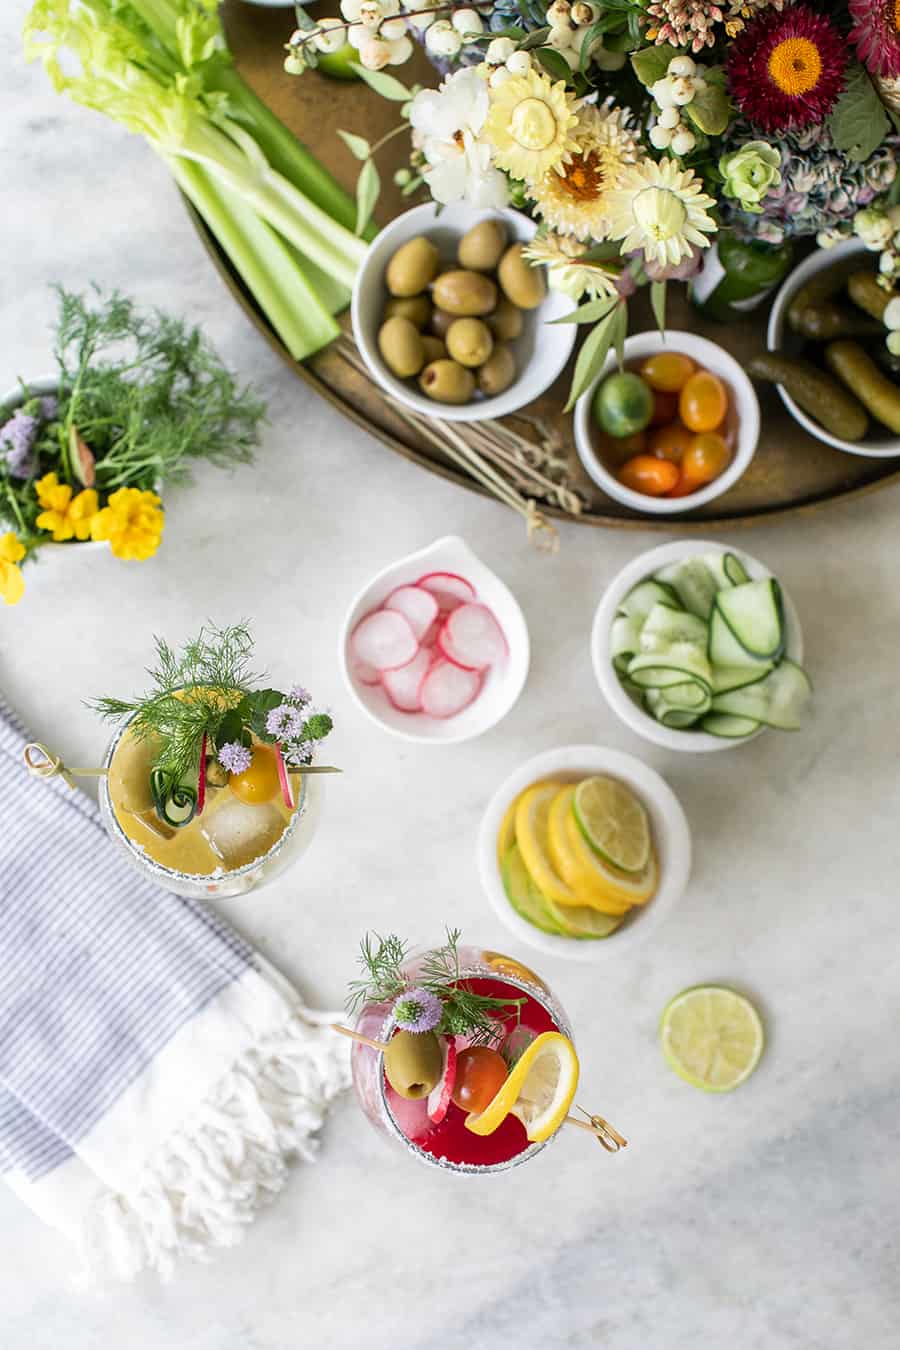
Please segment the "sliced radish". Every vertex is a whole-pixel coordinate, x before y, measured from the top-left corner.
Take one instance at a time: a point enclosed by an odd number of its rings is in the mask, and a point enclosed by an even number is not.
[[[492,612],[483,604],[465,603],[453,610],[448,616],[438,636],[438,646],[448,660],[466,669],[473,670],[484,670],[503,657],[506,651],[506,641],[502,630]]]
[[[434,649],[436,645],[441,628],[443,624],[443,620],[439,615],[430,626],[420,640],[421,646],[430,649]]]
[[[398,670],[386,670],[381,677],[384,690],[393,706],[399,711],[410,713],[421,711],[421,687],[425,677],[432,664],[432,652],[428,649],[421,647],[411,662]]]
[[[439,606],[437,598],[426,589],[412,585],[406,585],[396,588],[386,599],[383,608],[401,613],[408,621],[416,638],[421,641],[438,616]]]
[[[354,661],[351,665],[351,672],[356,679],[364,685],[372,687],[381,683],[381,674],[375,667],[359,661]]]
[[[436,598],[442,614],[448,613],[460,604],[475,600],[476,596],[475,588],[464,577],[448,572],[434,572],[425,575],[416,582],[417,586],[433,594]]]
[[[448,1111],[455,1082],[457,1062],[457,1053],[455,1037],[442,1038],[443,1067],[441,1077],[427,1098],[427,1114],[433,1123],[438,1124],[444,1119]]]
[[[364,617],[357,625],[352,635],[351,646],[354,657],[360,662],[381,671],[400,668],[413,660],[419,650],[419,644],[407,619],[395,610],[378,610]]]
[[[433,663],[422,684],[420,694],[422,711],[428,715],[437,718],[448,718],[456,715],[472,703],[479,693],[482,681],[480,672],[465,669],[449,661],[439,659]]]

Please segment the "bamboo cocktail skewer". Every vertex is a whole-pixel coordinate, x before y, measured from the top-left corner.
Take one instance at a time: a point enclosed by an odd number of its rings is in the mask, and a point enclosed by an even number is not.
[[[44,744],[39,742],[30,742],[23,748],[23,759],[26,767],[33,776],[42,779],[49,779],[58,775],[71,788],[76,788],[74,777],[106,777],[109,771],[106,766],[88,767],[80,767],[68,766]],[[298,768],[289,767],[288,772],[290,776],[301,776],[305,774],[319,774],[342,773],[340,767],[311,765]]]

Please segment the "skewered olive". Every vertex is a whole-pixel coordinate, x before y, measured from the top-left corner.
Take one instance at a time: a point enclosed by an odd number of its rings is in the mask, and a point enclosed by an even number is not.
[[[400,378],[406,378],[416,375],[422,368],[425,363],[425,353],[421,335],[413,323],[407,318],[396,316],[387,320],[380,329],[378,335],[379,349],[384,360],[391,372]]]
[[[413,297],[424,291],[435,276],[440,263],[438,249],[424,236],[418,236],[408,241],[395,252],[388,263],[385,276],[386,284],[391,295],[401,297]]]
[[[392,297],[386,304],[384,314],[385,318],[398,317],[408,318],[420,331],[426,327],[431,317],[433,307],[430,298],[426,293],[410,297]]]
[[[427,365],[419,377],[420,388],[429,397],[437,401],[450,404],[463,404],[471,399],[475,390],[475,377],[471,370],[450,359],[440,359]]]
[[[498,279],[503,292],[512,303],[522,309],[529,310],[536,308],[545,297],[545,285],[542,270],[530,266],[523,254],[523,245],[516,243],[508,248],[501,259],[498,270]]]
[[[428,364],[447,357],[447,350],[443,341],[438,337],[431,335],[422,335],[422,342],[425,355],[425,363]]]
[[[511,386],[516,377],[516,368],[513,354],[508,346],[497,344],[491,355],[478,372],[478,386],[484,394],[490,396],[498,395]]]
[[[417,1100],[427,1097],[441,1078],[443,1067],[442,1051],[437,1037],[433,1032],[417,1033],[401,1030],[395,1033],[384,1052],[384,1069],[388,1082],[398,1095],[409,1100]]]
[[[496,219],[488,219],[471,228],[461,239],[458,248],[458,260],[462,268],[482,272],[493,271],[498,265],[506,244],[506,231],[502,222]]]
[[[432,313],[430,323],[430,332],[442,340],[446,339],[446,334],[450,326],[455,320],[456,316],[445,311],[439,308],[435,308]]]
[[[505,342],[513,340],[521,335],[524,323],[523,312],[503,296],[494,312],[487,317],[486,321],[496,340]]]
[[[433,298],[436,305],[454,316],[482,316],[491,312],[497,304],[498,294],[496,283],[480,273],[463,270],[454,270],[438,276],[433,289]]]
[[[454,360],[467,367],[477,367],[483,365],[489,358],[493,349],[493,338],[489,329],[482,320],[475,318],[460,318],[451,324],[447,332],[446,343],[448,354]]]

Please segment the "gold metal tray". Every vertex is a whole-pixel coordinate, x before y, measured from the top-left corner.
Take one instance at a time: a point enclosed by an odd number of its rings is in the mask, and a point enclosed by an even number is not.
[[[648,517],[632,511],[605,496],[582,472],[574,446],[570,416],[562,413],[571,372],[567,370],[556,384],[528,410],[561,432],[576,483],[585,489],[590,506],[577,520],[588,525],[624,528],[702,530],[712,525],[735,526],[817,510],[831,502],[861,495],[900,479],[900,459],[872,459],[844,454],[810,437],[792,420],[773,389],[761,389],[762,433],[758,451],[746,475],[723,497],[684,516]],[[223,17],[238,69],[256,92],[351,192],[359,167],[336,133],[337,128],[358,132],[373,142],[398,122],[398,109],[358,82],[333,81],[312,70],[298,79],[282,72],[282,49],[291,32],[293,16],[289,9],[264,9],[235,0],[226,0]],[[326,350],[302,365],[292,360],[195,213],[193,220],[222,278],[255,327],[294,370],[345,415],[407,459],[475,492],[484,489],[412,432],[386,404],[377,386],[356,372],[335,350]],[[673,329],[690,328],[727,347],[742,363],[764,347],[767,305],[739,325],[731,327],[708,321],[689,305],[682,286],[670,288],[668,322]],[[405,137],[398,137],[380,153],[378,161],[384,187],[376,216],[382,224],[407,207],[392,183],[393,171],[403,165],[408,149]],[[436,76],[419,53],[400,73],[405,82],[432,83]],[[630,331],[637,332],[654,326],[648,307],[640,296],[630,307]],[[541,502],[543,515],[572,518]]]

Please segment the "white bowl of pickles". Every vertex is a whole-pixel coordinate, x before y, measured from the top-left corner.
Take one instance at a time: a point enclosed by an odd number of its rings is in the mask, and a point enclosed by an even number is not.
[[[539,397],[560,375],[573,349],[577,325],[551,323],[571,310],[571,300],[547,289],[542,268],[532,268],[521,256],[521,247],[535,234],[536,224],[519,212],[483,210],[459,203],[439,209],[432,202],[409,210],[392,221],[374,240],[356,278],[351,309],[354,337],[367,367],[376,382],[395,400],[430,420],[473,421],[506,416]]]
[[[759,560],[727,545],[690,539],[661,546],[637,556],[610,582],[596,611],[591,638],[591,654],[596,677],[608,704],[624,723],[646,739],[668,749],[692,752],[718,752],[746,742],[767,728],[800,730],[812,695],[809,678],[802,668],[803,640],[797,611],[783,586]]]

